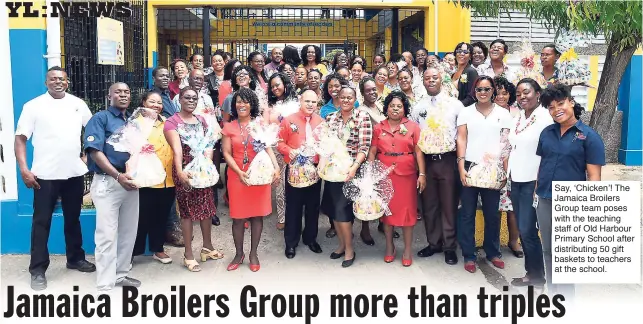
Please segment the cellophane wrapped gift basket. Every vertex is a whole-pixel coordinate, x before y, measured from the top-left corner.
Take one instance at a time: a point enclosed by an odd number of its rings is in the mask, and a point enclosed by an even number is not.
[[[205,133],[201,130],[191,131],[182,124],[177,129],[177,131],[186,145],[190,148],[190,155],[194,158],[184,167],[184,171],[190,176],[189,183],[194,188],[207,188],[215,185],[219,180],[219,175],[218,171],[214,165],[212,160],[206,157],[206,151],[213,148],[216,141],[222,135],[213,133],[215,128],[209,126]]]
[[[515,54],[521,58],[520,67],[516,72],[513,80],[508,80],[516,85],[521,80],[525,78],[530,78],[534,80],[542,87],[546,87],[547,82],[541,72],[542,68],[539,60],[535,58],[535,53],[528,36],[523,36],[521,44],[519,48]]]
[[[352,179],[344,184],[343,188],[343,192],[346,197],[353,202],[353,212],[356,218],[365,221],[370,221],[375,220],[385,215],[391,215],[388,206],[394,194],[393,185],[389,175],[394,167],[387,167],[378,160],[364,162],[357,175]]]
[[[247,171],[248,177],[248,184],[257,186],[271,184],[274,180],[273,175],[276,170],[268,153],[267,154],[266,148],[275,146],[278,140],[279,128],[279,124],[263,124],[259,118],[248,125],[248,130],[253,139],[252,144],[252,148],[257,154],[249,166]]]
[[[345,182],[353,162],[353,160],[350,155],[346,146],[339,136],[338,131],[329,127],[327,123],[323,123],[316,127],[314,131],[316,142],[316,150],[320,157],[317,171],[320,178],[326,181],[333,182]]]
[[[212,134],[213,138],[212,138],[215,142],[220,140],[222,136],[222,131],[220,126],[218,120],[220,113],[220,108],[208,107],[203,109],[200,115],[204,118],[209,128],[212,128]]]
[[[504,159],[508,158],[511,148],[511,147],[508,141],[508,130],[504,130],[502,135],[498,149],[490,152],[486,152],[479,163],[472,163],[467,172],[467,184],[474,187],[500,190],[505,185],[507,178],[507,174],[504,168],[503,163]]]
[[[307,142],[299,148],[297,156],[289,163],[287,179],[288,183],[293,187],[298,188],[303,188],[311,186],[319,181],[319,176],[317,172],[317,168],[314,163],[314,161],[316,154],[314,144],[314,142]]]
[[[555,65],[557,72],[557,82],[570,86],[574,86],[578,85],[585,86],[590,86],[589,82],[591,78],[591,73],[588,62],[581,61],[575,51],[575,48],[586,47],[590,45],[590,38],[586,35],[573,31],[562,29],[558,34],[555,41],[555,45],[557,50],[562,53]]]
[[[108,138],[107,143],[113,146],[116,151],[130,153],[130,158],[126,163],[126,173],[133,178],[133,182],[139,187],[148,187],[160,184],[166,179],[166,173],[162,163],[156,154],[154,146],[149,143],[148,140],[158,116],[156,112],[147,108],[138,108],[126,122],[127,123]]]
[[[274,110],[278,113],[280,121],[284,118],[289,116],[299,111],[300,109],[300,104],[298,100],[287,100],[289,101],[281,102],[277,102],[274,107]]]

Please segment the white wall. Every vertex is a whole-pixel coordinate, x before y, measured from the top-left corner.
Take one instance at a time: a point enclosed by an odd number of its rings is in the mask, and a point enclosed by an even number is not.
[[[4,161],[0,161],[0,200],[13,200],[17,199],[17,183],[16,164],[14,152],[14,117],[13,110],[11,62],[10,59],[9,24],[7,14],[0,14],[0,66],[2,66],[6,77],[0,78],[0,122],[1,126],[0,133],[0,143],[2,146]],[[2,189],[2,180],[4,179],[6,191]]]

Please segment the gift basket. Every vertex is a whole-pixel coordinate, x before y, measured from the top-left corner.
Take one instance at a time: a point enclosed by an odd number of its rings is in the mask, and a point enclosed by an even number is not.
[[[138,108],[127,121],[126,124],[108,138],[107,143],[113,146],[116,151],[129,153],[130,157],[126,164],[126,174],[132,177],[135,184],[139,187],[150,187],[162,183],[166,177],[166,173],[163,164],[156,154],[154,146],[149,143],[148,140],[158,116],[156,112],[147,108]]]
[[[220,116],[220,108],[217,108],[208,106],[203,109],[199,114],[204,118],[209,128],[212,128],[212,140],[216,142],[216,141],[220,140],[222,136],[221,131],[222,131],[218,121]]]
[[[516,72],[513,80],[508,80],[516,85],[521,80],[525,78],[531,78],[544,88],[547,84],[546,80],[540,71],[541,71],[540,61],[535,59],[535,53],[528,37],[523,36],[522,42],[518,50],[515,54],[521,58],[520,63],[521,67]]]
[[[300,148],[297,155],[289,164],[287,179],[288,183],[293,187],[298,188],[302,188],[311,186],[319,181],[319,176],[317,172],[317,168],[314,164],[314,159],[316,155],[314,143],[307,142]]]
[[[182,170],[190,176],[189,183],[194,188],[207,188],[215,185],[219,180],[219,174],[211,159],[207,158],[205,154],[208,149],[212,149],[216,141],[213,127],[209,127],[204,133],[200,128],[195,131],[190,131],[183,123],[176,129],[183,142],[190,148],[190,155],[194,158]]]
[[[508,157],[511,149],[511,147],[508,141],[508,131],[503,131],[501,138],[499,149],[495,152],[486,152],[479,163],[472,163],[467,172],[467,184],[474,187],[500,190],[505,185],[507,178],[507,174],[503,166],[504,159]]]
[[[591,76],[591,72],[589,68],[589,64],[580,60],[577,55],[574,48],[589,46],[590,42],[588,36],[575,32],[566,30],[562,30],[557,37],[555,43],[556,49],[562,53],[555,65],[557,72],[556,82],[571,86],[579,85],[591,87],[589,83]]]
[[[431,154],[434,152],[445,152],[454,150],[456,147],[447,147],[453,143],[456,136],[456,130],[452,127],[448,127],[440,121],[435,115],[440,113],[442,109],[441,102],[438,102],[439,109],[421,113],[426,115],[421,117],[426,117],[424,123],[420,123],[420,135],[417,144],[425,154]]]
[[[253,185],[267,185],[272,183],[275,170],[272,160],[266,150],[266,148],[275,146],[278,140],[279,128],[279,124],[262,124],[260,117],[248,125],[248,133],[253,137],[252,148],[257,154],[249,166],[247,171],[248,177],[248,184]]]
[[[320,159],[317,170],[319,177],[325,181],[334,182],[345,182],[353,162],[353,160],[348,151],[345,145],[340,138],[337,130],[333,129],[326,123],[322,123],[314,129],[315,145],[315,149],[319,155]]]
[[[394,195],[393,185],[389,175],[394,167],[387,167],[379,161],[367,161],[362,166],[357,175],[352,179],[344,184],[343,188],[343,192],[346,197],[353,202],[353,212],[356,218],[365,221],[370,221],[375,220],[385,215],[391,215],[388,205]]]

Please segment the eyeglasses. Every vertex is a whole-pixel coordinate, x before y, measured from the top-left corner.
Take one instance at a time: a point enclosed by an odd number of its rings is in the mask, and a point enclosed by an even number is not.
[[[475,87],[475,91],[479,93],[484,92],[488,92],[492,90],[492,88],[490,87],[477,87],[476,89]]]
[[[460,50],[462,49],[456,51],[457,54],[465,54],[463,55],[469,54],[469,51],[467,50]]]
[[[249,76],[249,73],[245,71],[237,73],[236,77],[245,77]]]
[[[198,97],[196,96],[184,96],[183,99],[187,101],[198,101]]]

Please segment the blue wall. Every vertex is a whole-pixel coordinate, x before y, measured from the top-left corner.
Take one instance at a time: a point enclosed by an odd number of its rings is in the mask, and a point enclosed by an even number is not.
[[[41,29],[11,29],[9,33],[11,62],[13,97],[14,125],[17,124],[23,105],[30,100],[46,92],[45,82],[47,67],[47,62],[43,56],[46,52],[46,31]],[[20,177],[18,169],[18,200],[4,201],[0,207],[1,213],[1,248],[0,253],[19,253],[30,254],[31,225],[33,210],[33,191],[25,186]],[[65,254],[65,247],[63,231],[64,227],[61,208],[57,206],[52,222],[49,244],[49,251],[53,254]],[[93,253],[94,247],[95,211],[89,210],[83,212],[81,219],[83,234],[84,247],[88,253]],[[33,148],[30,140],[27,145],[27,160],[30,168],[33,155]],[[13,154],[12,151],[5,154]]]
[[[641,70],[642,70],[642,55],[634,55],[623,76],[619,91],[618,101],[619,101],[618,107],[623,113],[621,143],[618,154],[618,158],[619,162],[629,166],[642,166],[642,118],[643,120],[642,109],[643,103],[641,90],[643,86]]]

